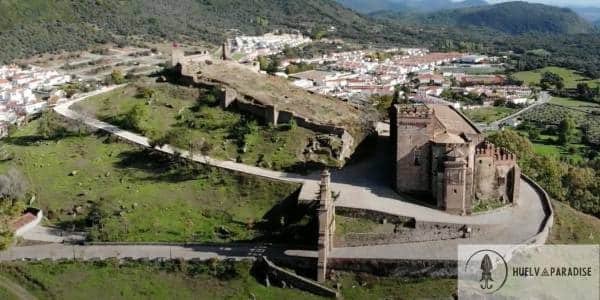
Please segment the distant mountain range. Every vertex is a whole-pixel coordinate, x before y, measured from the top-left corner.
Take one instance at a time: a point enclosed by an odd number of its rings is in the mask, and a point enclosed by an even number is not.
[[[588,33],[594,31],[594,26],[582,18],[569,8],[561,8],[553,6],[518,1],[516,2],[507,2],[498,4],[439,11],[427,14],[406,15],[400,12],[382,12],[371,14],[375,17],[420,25],[442,26],[449,27],[474,27],[485,28],[514,35],[534,32],[560,34],[569,34]]]
[[[441,10],[453,9],[476,6],[489,5],[485,0],[467,0],[458,2],[450,0],[335,0],[343,5],[352,9],[358,12],[368,14],[383,11],[391,12],[412,13],[416,12],[421,13],[433,12]]]
[[[597,23],[600,22],[600,2],[598,7],[591,7],[573,6],[569,6],[569,9],[570,8],[586,20]]]
[[[402,12],[374,13],[369,17],[346,8],[334,0],[181,0],[174,1],[156,0],[69,0],[37,1],[0,0],[0,63],[39,53],[76,50],[108,42],[121,43],[125,41],[206,41],[217,45],[228,35],[239,34],[260,34],[279,29],[297,29],[308,35],[341,37],[363,43],[394,45],[416,45],[454,50],[459,46],[446,46],[447,41],[467,41],[474,44],[489,43],[498,46],[497,39],[508,49],[514,44],[531,46],[533,42],[530,38],[522,39],[516,38],[507,43],[507,35],[500,33],[517,34],[532,32],[561,33],[584,33],[592,30],[592,25],[568,9],[518,2],[406,14]],[[449,5],[473,5],[483,1],[475,0],[460,3],[449,0],[372,0],[399,3],[414,7],[427,1],[427,8],[421,6],[420,10],[432,10]],[[538,35],[534,48],[550,48],[542,44],[553,40]],[[579,56],[580,48],[575,48],[570,55]],[[584,40],[595,40],[595,36]],[[576,44],[572,42],[561,47]],[[572,38],[565,35],[559,38]],[[378,3],[367,0],[363,2]]]
[[[366,14],[399,13],[403,14],[424,13],[430,13],[439,11],[490,5],[486,0],[467,0],[463,1],[441,0],[335,0],[339,3],[360,13]],[[597,7],[589,6],[575,6],[571,5],[567,6],[583,18],[594,23],[600,21],[600,3]]]

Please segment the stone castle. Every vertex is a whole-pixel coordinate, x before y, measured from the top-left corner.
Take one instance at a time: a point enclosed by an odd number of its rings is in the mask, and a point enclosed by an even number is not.
[[[439,104],[394,104],[390,110],[390,131],[395,159],[394,186],[397,192],[422,196],[432,199],[439,209],[455,214],[470,214],[477,203],[496,201],[503,204],[516,204],[518,200],[520,181],[520,169],[516,162],[516,156],[505,149],[496,147],[487,141],[477,127],[458,111],[450,106]]]

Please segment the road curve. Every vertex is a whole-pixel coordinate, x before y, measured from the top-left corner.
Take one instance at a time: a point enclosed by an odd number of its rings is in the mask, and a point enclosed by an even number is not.
[[[542,200],[527,182],[521,181],[520,205],[479,215],[467,216],[452,215],[436,209],[413,203],[394,192],[387,183],[388,174],[384,171],[391,163],[382,155],[375,155],[376,157],[350,164],[342,169],[332,171],[332,190],[340,195],[336,200],[336,206],[367,209],[398,215],[413,217],[418,221],[466,224],[491,224],[506,227],[516,233],[514,238],[504,241],[516,243],[525,240],[524,236],[532,236],[537,233],[545,217]],[[188,151],[177,149],[166,145],[156,149],[168,154],[179,153],[183,156],[201,163],[234,171],[272,179],[301,183],[300,200],[309,201],[314,199],[319,189],[318,172],[305,176],[297,174],[275,171],[229,161],[218,160],[207,156],[199,155],[190,156]],[[56,112],[70,119],[81,121],[94,128],[106,131],[138,145],[145,147],[150,147],[148,139],[142,136],[72,110],[69,106],[86,99],[113,90],[122,86],[113,86],[81,96],[70,101],[62,103],[53,108]],[[376,154],[387,149],[385,142],[377,143]]]

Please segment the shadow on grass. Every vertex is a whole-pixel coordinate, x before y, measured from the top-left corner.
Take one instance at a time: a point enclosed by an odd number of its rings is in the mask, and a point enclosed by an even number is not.
[[[316,202],[309,204],[299,204],[298,199],[300,188],[294,192],[271,208],[263,217],[263,222],[257,224],[257,229],[261,235],[252,241],[281,243],[299,245],[316,245],[316,241],[318,234],[318,225],[316,217]]]
[[[148,175],[136,174],[128,174],[138,180],[160,182],[167,182],[174,183],[192,180],[196,179],[200,176],[205,175],[212,169],[200,164],[191,162],[181,157],[167,155],[150,149],[139,149],[119,153],[118,157],[119,161],[115,163],[115,167],[122,170],[130,170],[143,172]]]
[[[40,135],[17,136],[4,138],[3,141],[7,144],[18,146],[35,146],[39,145],[44,142],[56,142],[60,140],[75,137],[86,137],[92,135],[92,133],[82,132],[81,133],[77,132],[66,132],[68,133],[63,133],[54,137],[46,138]]]

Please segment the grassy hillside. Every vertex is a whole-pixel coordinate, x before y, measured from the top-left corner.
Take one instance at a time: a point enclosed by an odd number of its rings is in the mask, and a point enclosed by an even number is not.
[[[421,21],[425,23],[452,26],[472,26],[483,27],[511,34],[521,34],[531,32],[536,32],[562,34],[570,34],[587,33],[592,31],[592,25],[577,15],[576,13],[569,9],[539,4],[535,4],[524,2],[509,2],[494,5],[475,7],[444,11],[425,16]]]
[[[18,262],[4,263],[0,265],[0,272],[14,284],[20,285],[32,294],[42,299],[84,299],[101,295],[103,299],[328,299],[292,288],[280,288],[273,281],[268,288],[252,275],[251,264],[247,262],[216,261],[200,262],[163,262],[153,263],[104,261],[100,262],[44,262]],[[343,299],[450,299],[456,288],[456,279],[401,278],[390,278],[343,273],[339,273],[337,282],[341,283],[341,292]],[[0,296],[8,295],[4,299],[13,299],[11,292],[0,290]]]
[[[565,87],[568,88],[576,88],[577,84],[582,83],[586,83],[592,87],[600,84],[600,79],[593,80],[582,75],[576,71],[558,67],[547,67],[543,68],[529,71],[518,72],[512,75],[517,79],[522,80],[526,84],[539,84],[541,78],[544,72],[551,72],[560,75],[564,79]]]
[[[36,130],[39,121],[34,121],[0,144],[3,150],[13,154],[13,159],[0,163],[0,174],[12,169],[18,169],[27,180],[31,193],[36,195],[35,206],[42,208],[48,223],[66,229],[90,230],[92,240],[107,241],[168,241],[173,242],[196,241],[202,242],[215,241],[246,240],[261,236],[262,226],[268,224],[261,221],[278,215],[271,210],[283,202],[297,190],[298,186],[241,175],[224,170],[191,165],[105,137],[85,134],[47,140],[37,135]],[[274,230],[268,226],[266,233],[271,234]],[[274,224],[280,224],[278,217],[274,217]]]
[[[600,219],[580,212],[563,203],[553,201],[553,205],[555,212],[555,217],[554,224],[548,239],[549,244],[600,244]]]
[[[262,167],[280,170],[303,166],[306,161],[336,167],[337,161],[325,152],[308,155],[303,153],[310,140],[315,138],[316,133],[301,127],[284,124],[280,126],[269,126],[250,116],[220,109],[210,91],[164,83],[160,84],[140,83],[132,85],[90,99],[76,104],[74,109],[93,114],[100,119],[126,129],[133,130],[177,147],[188,150],[191,143],[198,145],[196,152],[220,159],[241,162]],[[140,104],[147,113],[143,123],[136,128],[128,126],[127,115]],[[146,100],[139,96],[139,89],[144,89],[155,92],[150,105],[145,104]]]

